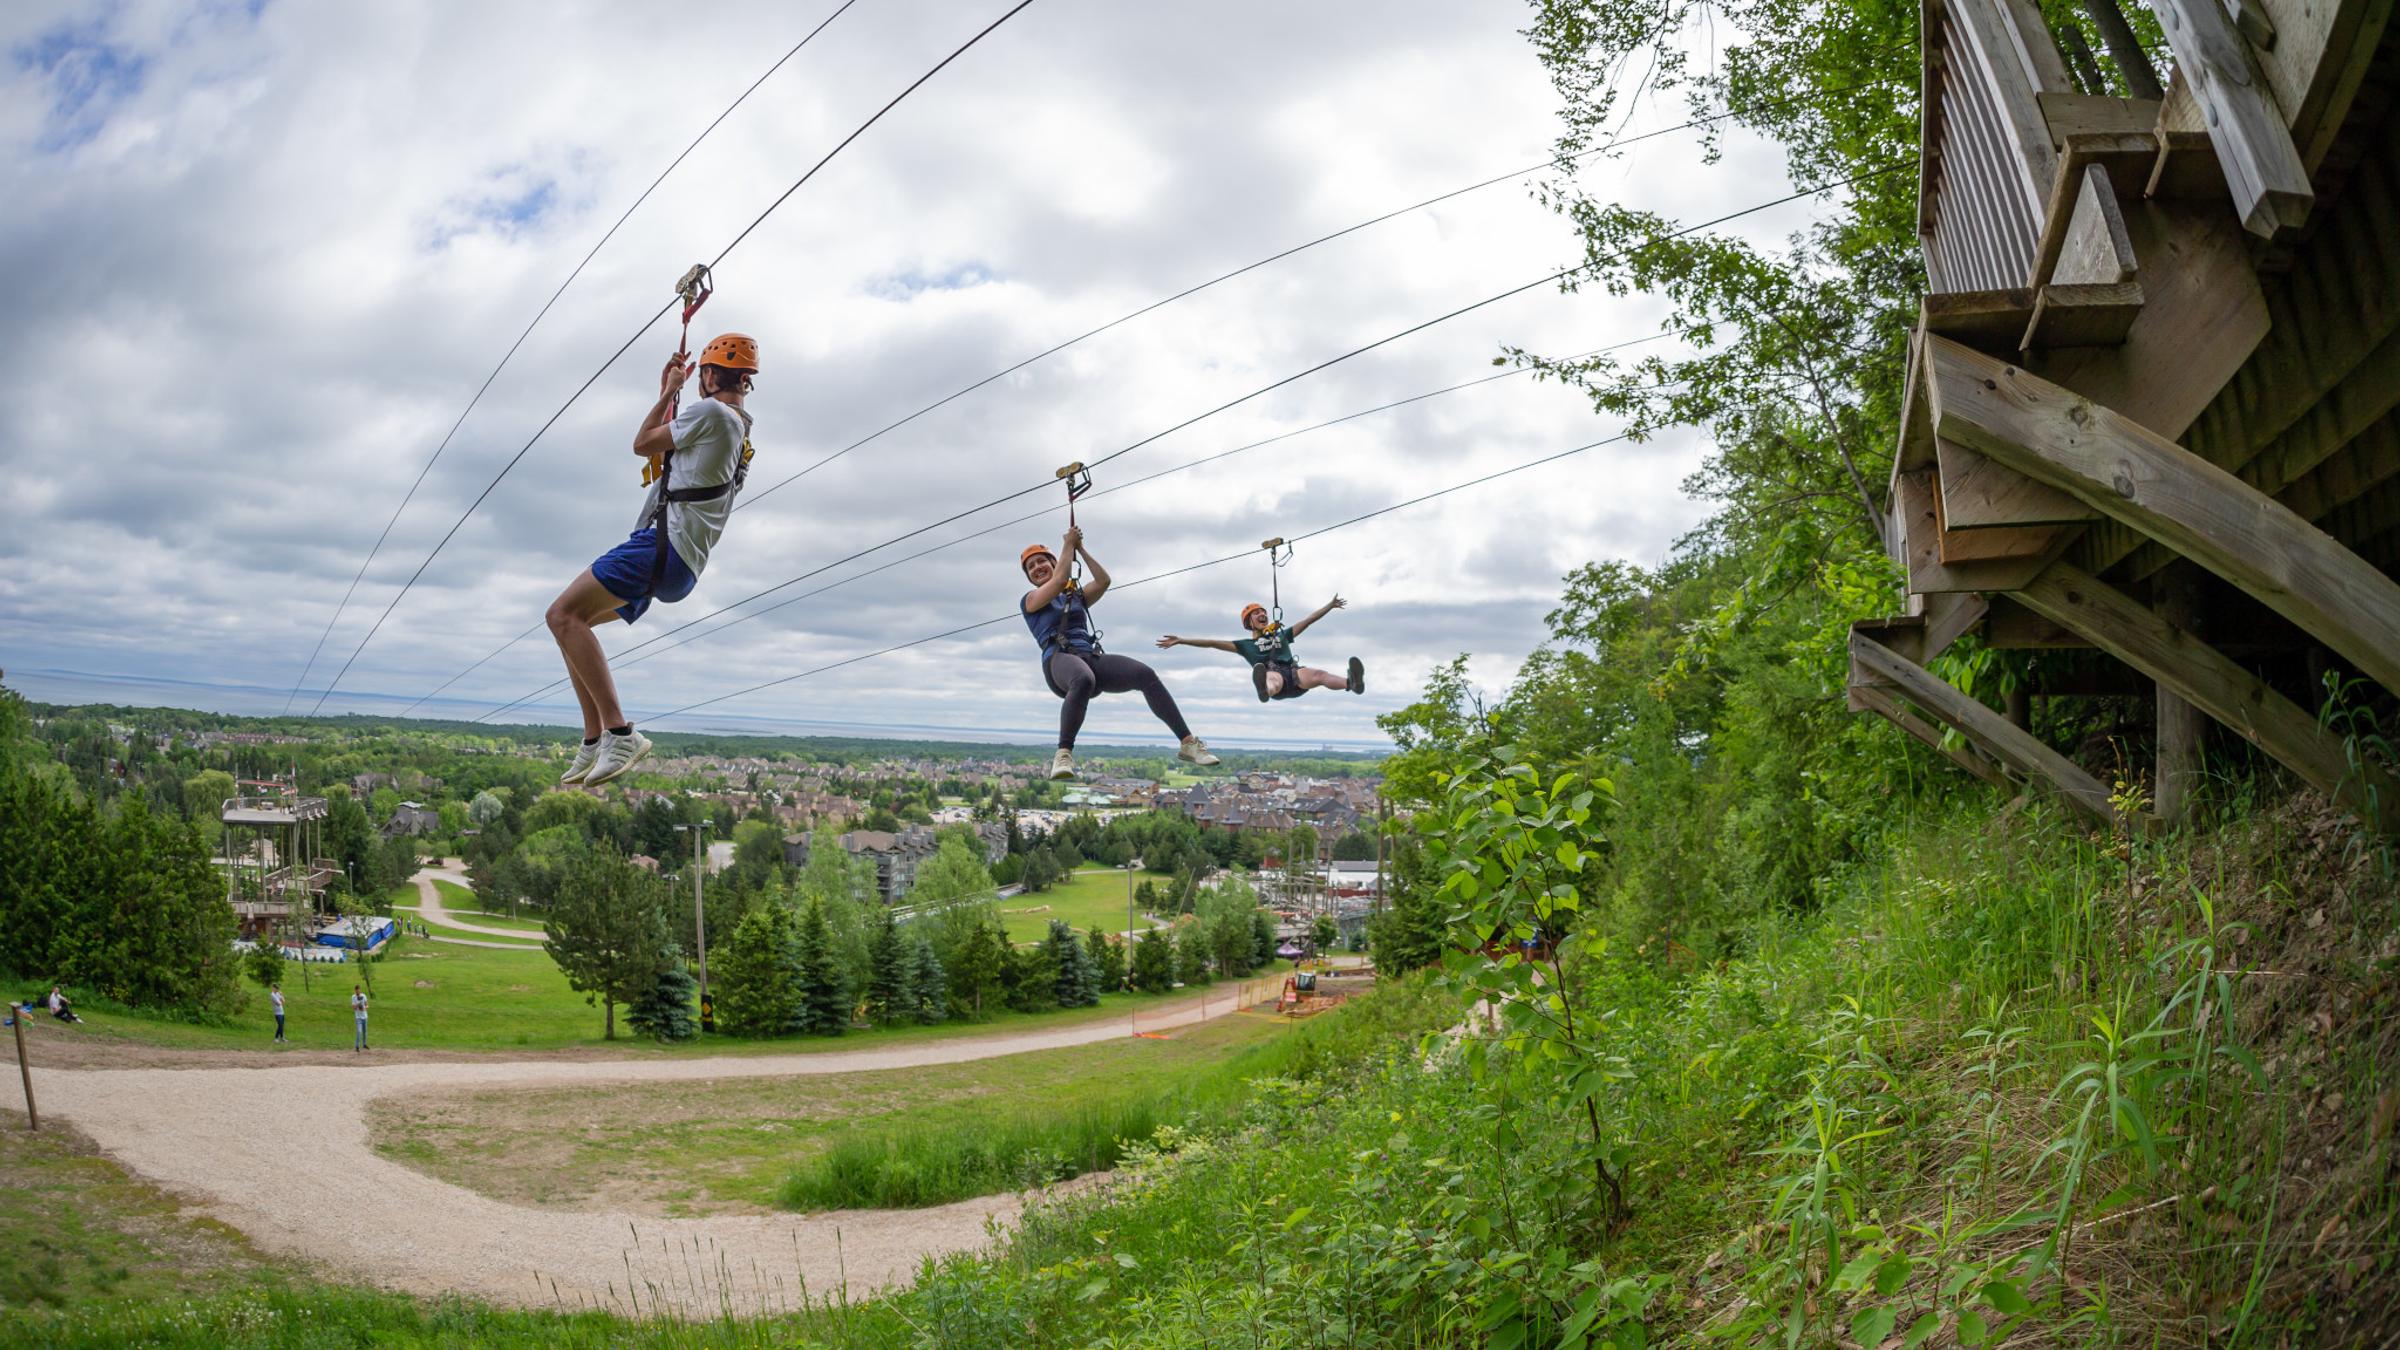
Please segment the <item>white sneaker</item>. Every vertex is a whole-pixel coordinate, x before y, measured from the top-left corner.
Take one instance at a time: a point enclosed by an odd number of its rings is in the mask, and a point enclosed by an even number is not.
[[[605,732],[599,744],[596,760],[582,780],[582,786],[594,787],[620,776],[632,769],[650,753],[653,744],[638,729],[621,736]]]
[[[596,740],[588,744],[582,744],[565,772],[558,781],[561,786],[580,784],[599,757],[601,741]]]
[[[1073,780],[1076,775],[1073,753],[1069,750],[1062,747],[1056,751],[1047,776],[1051,781]]]
[[[1196,736],[1183,739],[1178,754],[1179,759],[1200,766],[1213,766],[1220,763],[1219,758],[1209,751],[1204,742]]]

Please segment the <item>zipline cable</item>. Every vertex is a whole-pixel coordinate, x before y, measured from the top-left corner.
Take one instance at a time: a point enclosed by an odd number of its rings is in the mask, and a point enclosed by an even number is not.
[[[516,452],[446,532],[379,617],[311,709],[314,716],[399,603],[470,516],[568,409],[665,315],[680,306],[680,297],[668,301],[594,371]],[[1034,0],[1019,1],[916,79],[839,142],[736,235],[707,265],[712,271],[773,213],[840,153],[907,97],[1003,24],[1029,6]]]
[[[751,95],[858,0],[843,0],[842,4],[788,50],[734,99],[649,183],[568,274],[480,384],[394,510],[317,641],[284,706],[287,714],[332,632],[402,513],[475,407],[520,348],[590,262],[666,178]]]
[[[735,626],[890,569],[1047,516],[1053,508],[1046,507],[949,540],[844,577],[738,617],[718,627],[655,650],[647,649],[781,588],[760,591],[611,655],[611,669],[621,669],[722,633]],[[1533,367],[1516,368],[1397,399],[1224,450],[1088,493],[1091,498],[1124,491],[1185,471],[1362,418],[1535,371]],[[479,723],[523,705],[568,683],[559,679],[470,719]],[[1673,334],[1662,332],[1582,352],[1565,359],[1578,360],[1662,340]],[[538,624],[498,649],[502,650],[541,628]],[[500,654],[497,650],[476,663],[470,671]]]
[[[1087,467],[1098,467],[1214,416],[1324,370],[1434,326],[1592,268],[1598,259],[1563,269],[1452,310],[1333,357],[1216,406],[1087,463]],[[666,637],[729,610],[956,521],[1056,485],[1054,476],[833,560],[660,635]],[[1822,183],[1662,234],[1613,255],[1606,261],[1621,261],[1635,253],[1696,232],[1828,191],[1881,177],[1911,166],[1903,162]]]
[[[1386,212],[1282,250],[1166,296],[1045,349],[959,389],[828,454],[774,484],[744,497],[733,510],[742,510],[829,463],[998,380],[1138,318],[1263,267],[1390,220],[1545,169],[1565,166],[1584,158],[1665,135],[1760,111],[1766,108],[1817,96],[1811,95],[1765,100],[1628,137],[1620,137],[1600,146],[1520,168]],[[1817,91],[1823,94],[1843,93],[1890,82],[1894,77],[1883,77],[1840,89]]]
[[[1020,613],[1010,613],[936,633],[692,703],[668,712],[646,715],[640,720],[646,723],[681,716],[712,705],[901,651],[1023,618]],[[1620,433],[1398,502],[1292,537],[1292,543],[1312,539],[1407,508],[1628,439],[1630,433]],[[1258,549],[1252,548],[1115,585],[1111,590],[1123,590],[1234,562],[1253,559]]]

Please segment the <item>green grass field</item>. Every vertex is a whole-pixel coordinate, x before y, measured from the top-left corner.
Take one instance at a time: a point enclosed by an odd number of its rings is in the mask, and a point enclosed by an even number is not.
[[[1038,1100],[1042,1114],[1075,1113],[1134,1094],[1152,1097],[1291,1031],[1293,1024],[1267,1017],[1235,1016],[1176,1031],[1170,1040],[1123,1036],[1086,1045],[951,1065],[818,1076],[499,1091],[466,1091],[386,1099],[369,1116],[373,1145],[388,1157],[501,1200],[538,1205],[578,1204],[604,1185],[610,1202],[673,1216],[774,1206],[791,1170],[836,1149],[879,1148],[893,1130],[980,1134]],[[1007,1189],[1013,1179],[1003,1176],[984,1189]],[[561,1132],[555,1122],[569,1119],[579,1128]]]
[[[1088,867],[1040,894],[1023,894],[997,902],[1012,942],[1036,942],[1046,935],[1048,921],[1055,917],[1067,922],[1081,935],[1096,925],[1111,933],[1121,933],[1127,928],[1126,881],[1123,870]],[[1162,887],[1172,875],[1140,871],[1134,875],[1135,886],[1147,879]],[[1049,907],[1045,913],[1013,913],[1044,906]],[[1148,919],[1137,919],[1137,927],[1152,927]]]

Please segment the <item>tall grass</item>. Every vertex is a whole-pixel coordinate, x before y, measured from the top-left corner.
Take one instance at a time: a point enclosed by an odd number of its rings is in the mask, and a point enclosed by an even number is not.
[[[1040,1185],[1114,1167],[1132,1146],[1156,1139],[1163,1128],[1207,1132],[1229,1127],[1239,1119],[1258,1079],[1314,1079],[1360,1059],[1373,1047],[1427,1031],[1456,1015],[1453,1006],[1418,982],[1393,985],[1221,1060],[1065,1103],[994,1102],[983,1112],[963,1118],[870,1136],[853,1133],[796,1168],[777,1191],[778,1204],[797,1210],[918,1207]]]

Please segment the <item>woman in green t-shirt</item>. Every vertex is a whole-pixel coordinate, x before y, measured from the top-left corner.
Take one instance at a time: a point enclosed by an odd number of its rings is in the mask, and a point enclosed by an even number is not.
[[[1347,605],[1338,595],[1322,607],[1288,627],[1272,621],[1265,606],[1253,602],[1242,610],[1241,623],[1251,636],[1242,639],[1226,640],[1163,636],[1156,644],[1162,648],[1189,645],[1237,654],[1252,664],[1253,685],[1261,702],[1299,697],[1312,688],[1336,688],[1363,695],[1365,670],[1357,657],[1349,658],[1346,678],[1323,669],[1298,666],[1291,648],[1295,638],[1331,611]]]

